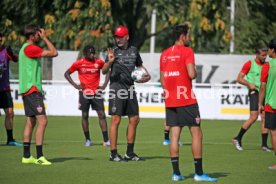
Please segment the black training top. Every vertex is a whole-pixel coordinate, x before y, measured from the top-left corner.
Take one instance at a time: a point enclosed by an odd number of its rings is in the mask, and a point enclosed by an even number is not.
[[[137,48],[133,46],[129,46],[127,49],[123,49],[119,47],[115,46],[117,47],[114,47],[115,58],[114,62],[111,67],[110,84],[110,89],[116,89],[114,90],[123,89],[129,89],[131,85],[134,85],[134,81],[131,77],[131,72],[135,69],[135,65],[137,67],[142,66],[143,61],[142,61],[141,57]],[[106,59],[107,63],[108,59]]]

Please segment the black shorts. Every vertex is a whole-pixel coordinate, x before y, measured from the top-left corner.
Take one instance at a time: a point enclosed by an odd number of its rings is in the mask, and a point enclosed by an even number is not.
[[[81,110],[83,112],[88,112],[91,104],[92,110],[100,111],[104,111],[104,103],[103,96],[101,94],[93,95],[86,95],[81,92],[79,92],[79,110]]]
[[[276,129],[276,113],[269,112],[265,112],[265,128],[270,129]]]
[[[135,91],[130,92],[129,90],[127,94],[128,95],[123,95],[123,98],[118,95],[118,91],[110,91],[109,96],[109,115],[129,116],[138,115],[139,115],[139,109],[137,97]]]
[[[249,94],[248,92],[250,103],[250,111],[258,111],[258,98],[259,92],[256,90],[249,90]]]
[[[201,119],[200,116],[198,104],[193,104],[188,106],[174,107],[170,108],[166,108],[166,120],[167,126],[181,126],[179,127],[187,126],[191,127],[192,126],[200,126]]]
[[[43,96],[42,93],[38,92],[34,92],[29,95],[25,96],[23,96],[23,101],[25,113],[26,116],[31,117],[37,116],[40,115],[46,115],[45,108],[43,100]]]
[[[0,100],[1,98],[0,103],[0,108],[6,109],[9,108],[13,108],[13,101],[11,96],[11,92],[9,91],[3,91],[1,92],[0,93]]]

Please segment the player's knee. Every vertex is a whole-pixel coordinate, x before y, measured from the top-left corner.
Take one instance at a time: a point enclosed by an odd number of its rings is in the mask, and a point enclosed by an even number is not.
[[[135,123],[136,124],[137,124],[141,121],[140,120],[139,116],[135,116],[131,118],[131,121]]]
[[[106,117],[104,111],[98,111],[98,116],[99,120],[103,120],[107,118]]]
[[[48,122],[48,120],[46,119],[42,119],[44,120],[40,120],[39,123],[40,124],[45,127],[47,126]]]
[[[86,120],[88,120],[88,113],[84,112],[82,114],[82,118]]]
[[[12,119],[14,117],[14,113],[11,109],[11,111],[7,111],[7,114],[6,115],[8,119]]]
[[[118,126],[120,124],[120,120],[114,119],[113,119],[111,123],[114,125]]]
[[[250,117],[250,121],[252,125],[256,120],[257,120],[258,116],[259,115],[254,115]]]
[[[195,128],[195,129],[191,131],[192,135],[192,137],[198,139],[198,140],[202,140],[203,136],[201,129],[202,128]]]

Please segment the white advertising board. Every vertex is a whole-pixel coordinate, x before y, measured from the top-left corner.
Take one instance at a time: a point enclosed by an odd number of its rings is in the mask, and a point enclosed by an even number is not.
[[[248,118],[249,108],[247,89],[238,85],[203,85],[197,84],[194,89],[200,109],[201,117],[204,119],[233,119],[240,120]],[[81,113],[78,109],[78,91],[76,90],[69,84],[62,82],[53,83],[48,82],[42,86],[46,93],[45,97],[46,115],[73,116],[80,116]],[[164,100],[162,96],[163,90],[156,82],[151,84],[141,85],[136,85],[136,90],[139,103],[140,113],[140,117],[157,118],[165,118],[165,113]],[[22,98],[18,93],[19,84],[12,84],[11,87],[13,89],[12,94],[14,102],[14,107],[15,115],[24,115],[24,110]],[[105,98],[105,110],[108,111],[108,89],[106,89]],[[90,115],[94,116],[96,115],[95,111],[91,111]]]
[[[237,55],[207,54],[195,54],[195,58],[197,70],[198,75],[194,83],[215,84],[235,83],[236,78],[244,63],[250,59],[254,59],[255,55]],[[72,64],[77,58],[79,52],[73,51],[59,51],[59,56],[53,59],[53,76],[52,80],[57,81],[65,81],[64,73]],[[159,65],[160,53],[141,53],[143,64],[148,70],[151,74],[151,82],[159,82]],[[72,79],[77,80],[77,76],[75,72]],[[104,59],[105,57],[102,52],[100,58]],[[104,81],[104,77],[101,77],[101,80]]]

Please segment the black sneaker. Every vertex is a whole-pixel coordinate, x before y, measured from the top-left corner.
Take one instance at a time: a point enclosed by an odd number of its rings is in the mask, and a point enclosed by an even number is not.
[[[117,154],[114,156],[110,155],[109,161],[120,162],[125,162],[128,161],[124,159],[120,156],[122,155]]]
[[[137,155],[138,154],[133,153],[131,154],[127,155],[129,154],[125,154],[124,159],[128,161],[143,161],[145,160]]]

